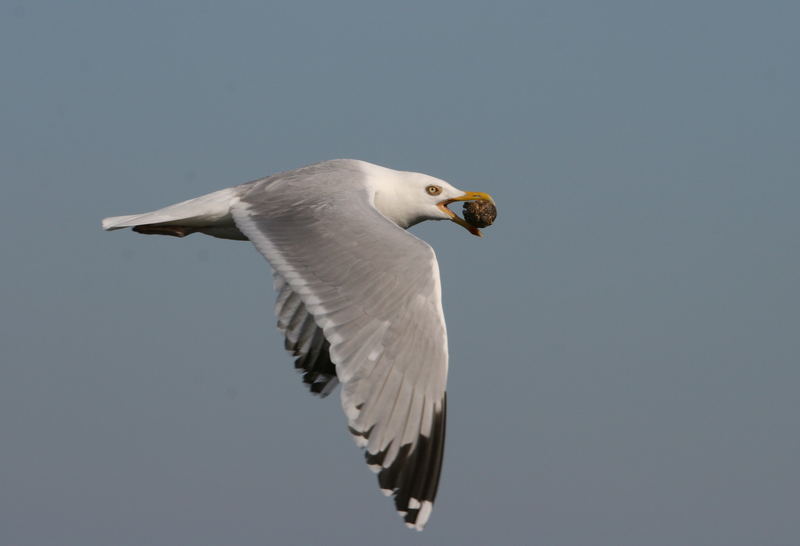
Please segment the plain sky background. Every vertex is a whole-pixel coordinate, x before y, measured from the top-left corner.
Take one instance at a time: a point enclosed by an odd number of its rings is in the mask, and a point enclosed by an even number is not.
[[[0,546],[531,544],[547,546],[771,546],[800,544],[800,213],[800,5],[797,1],[276,2],[4,0],[0,5],[0,222]],[[433,517],[423,534],[406,530],[349,437],[336,395],[320,402],[306,393],[274,327],[269,267],[250,245],[195,235],[184,240],[100,231],[101,217],[149,210],[268,174],[335,157],[352,157],[444,178],[462,189],[491,192],[499,203],[499,221],[479,240],[448,221],[414,228],[439,254],[450,339],[449,423],[444,473]]]

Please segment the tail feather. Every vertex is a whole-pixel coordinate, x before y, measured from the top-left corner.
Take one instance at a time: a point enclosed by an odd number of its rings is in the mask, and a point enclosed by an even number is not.
[[[244,239],[244,237],[235,226],[230,211],[231,203],[238,195],[235,187],[222,190],[162,208],[148,213],[111,217],[102,220],[102,229],[109,231],[131,227],[160,225],[167,226],[179,226],[225,238]],[[158,233],[151,230],[150,233]]]
[[[133,220],[142,216],[148,216],[145,214],[135,215],[120,216],[104,218],[102,221],[102,228],[108,231],[121,229],[137,225],[137,223]]]

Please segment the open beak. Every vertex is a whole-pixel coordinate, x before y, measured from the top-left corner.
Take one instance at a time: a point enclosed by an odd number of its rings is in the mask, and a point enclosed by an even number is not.
[[[481,192],[467,192],[460,196],[455,198],[447,199],[437,203],[437,206],[448,215],[450,220],[460,225],[476,236],[482,236],[482,234],[478,228],[470,224],[446,207],[451,203],[461,201],[485,200],[494,204],[494,200],[489,194]]]

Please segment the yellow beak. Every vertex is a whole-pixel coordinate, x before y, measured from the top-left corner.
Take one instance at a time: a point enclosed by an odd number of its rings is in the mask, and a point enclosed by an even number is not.
[[[482,234],[478,228],[470,224],[446,207],[451,203],[461,201],[485,200],[494,204],[494,200],[489,194],[481,192],[467,192],[460,196],[455,198],[447,199],[437,203],[438,207],[449,216],[450,220],[460,225],[476,236],[482,236]]]

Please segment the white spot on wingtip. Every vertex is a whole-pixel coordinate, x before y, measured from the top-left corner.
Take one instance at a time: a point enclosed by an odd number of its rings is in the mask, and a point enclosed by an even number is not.
[[[380,489],[381,493],[382,493],[386,496],[390,496],[392,494],[392,490],[388,489]]]
[[[409,501],[409,509],[419,509],[421,505],[419,500],[414,498],[410,498]]]
[[[420,509],[418,515],[416,524],[418,530],[422,530],[422,528],[427,522],[429,518],[432,511],[432,503],[429,501],[423,501]]]
[[[368,465],[368,467],[372,472],[377,473],[381,471],[382,469],[383,468],[379,465]]]

